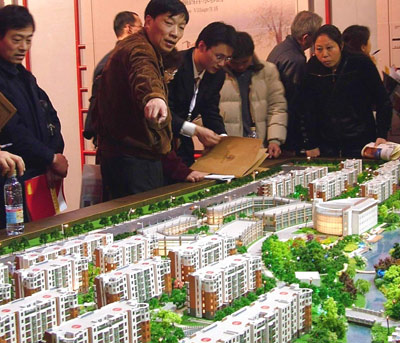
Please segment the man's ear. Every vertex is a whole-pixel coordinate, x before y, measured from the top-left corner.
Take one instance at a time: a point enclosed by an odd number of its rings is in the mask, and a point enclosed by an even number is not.
[[[150,16],[150,15],[146,15],[143,27],[144,27],[148,28],[150,25],[154,20],[155,19]]]
[[[198,50],[199,48],[199,51],[203,53],[207,51],[208,50],[207,46],[203,40],[202,40],[198,43],[197,48]]]

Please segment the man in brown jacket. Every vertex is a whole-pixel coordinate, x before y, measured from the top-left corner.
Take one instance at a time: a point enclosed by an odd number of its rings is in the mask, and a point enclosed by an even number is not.
[[[145,191],[159,187],[163,185],[163,173],[160,158],[171,150],[171,115],[168,108],[167,89],[164,79],[164,73],[161,54],[170,52],[182,37],[186,25],[189,19],[189,14],[184,4],[178,0],[151,0],[145,11],[145,23],[143,29],[120,42],[111,55],[102,75],[102,79],[95,106],[94,122],[99,134],[99,154],[104,187],[112,199]]]

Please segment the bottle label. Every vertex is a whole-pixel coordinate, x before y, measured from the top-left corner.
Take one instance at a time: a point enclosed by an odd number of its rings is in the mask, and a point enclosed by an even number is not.
[[[23,213],[23,208],[21,207],[17,208],[9,209],[6,208],[6,222],[9,224],[16,224],[23,223],[24,218]]]

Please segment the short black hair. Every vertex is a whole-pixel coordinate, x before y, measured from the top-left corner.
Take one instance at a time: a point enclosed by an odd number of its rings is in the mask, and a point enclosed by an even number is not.
[[[114,31],[117,37],[118,37],[123,33],[123,29],[127,23],[132,25],[135,24],[136,20],[137,20],[135,16],[138,16],[138,14],[134,12],[128,11],[124,11],[117,14],[114,20],[113,27],[114,25]]]
[[[325,24],[318,29],[314,36],[313,43],[315,44],[316,41],[319,36],[324,35],[328,36],[331,40],[335,41],[339,46],[341,49],[343,44],[342,35],[340,31],[336,26],[329,24]]]
[[[34,32],[35,28],[34,20],[28,9],[23,6],[15,5],[8,5],[0,9],[0,38],[3,38],[9,30],[14,29],[23,29],[32,26]]]
[[[186,7],[184,3],[179,0],[151,0],[148,4],[145,10],[145,19],[148,14],[154,19],[158,16],[169,12],[173,16],[180,14],[184,14],[186,25],[189,21],[189,14]]]
[[[367,45],[370,38],[370,32],[369,28],[365,26],[355,25],[351,25],[343,31],[342,38],[343,36],[343,41],[346,47],[350,50],[356,52],[362,52],[361,46]]]
[[[195,47],[198,47],[199,42],[202,41],[204,42],[208,49],[219,44],[226,44],[234,49],[236,45],[236,31],[234,27],[230,25],[226,24],[222,22],[212,22],[203,29],[200,33],[196,41]]]
[[[234,59],[239,59],[241,58],[253,56],[255,48],[253,40],[251,36],[246,32],[237,32],[236,39],[236,44],[232,57]]]

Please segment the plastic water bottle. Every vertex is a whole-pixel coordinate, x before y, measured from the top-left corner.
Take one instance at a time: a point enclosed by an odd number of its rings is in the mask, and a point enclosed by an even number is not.
[[[4,198],[5,202],[6,224],[6,230],[8,235],[18,235],[24,232],[23,200],[22,187],[16,177],[16,171],[12,176],[7,179],[4,185]]]
[[[256,127],[253,126],[249,129],[251,130],[249,134],[248,133],[248,138],[258,138],[256,131]]]

